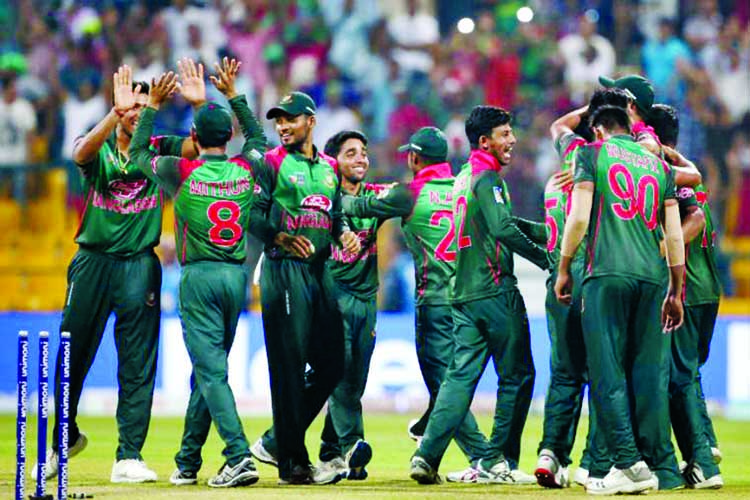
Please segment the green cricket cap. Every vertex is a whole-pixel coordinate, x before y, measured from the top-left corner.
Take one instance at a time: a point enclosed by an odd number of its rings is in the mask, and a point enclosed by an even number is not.
[[[448,152],[448,147],[446,135],[439,129],[431,126],[421,128],[411,136],[408,143],[403,145],[398,148],[399,152],[413,151],[419,155],[433,158],[446,159]]]
[[[194,116],[193,125],[199,140],[200,146],[209,147],[222,146],[228,142],[232,135],[233,128],[232,123],[232,117],[228,110],[219,104],[211,102],[201,106]]]
[[[304,114],[309,115],[314,115],[316,111],[316,106],[312,98],[307,94],[303,92],[295,91],[284,96],[280,101],[278,105],[270,109],[266,115],[266,119],[273,119],[280,115],[285,114],[295,116]]]
[[[605,87],[614,87],[629,91],[633,96],[636,106],[642,111],[648,112],[652,106],[654,101],[654,92],[652,84],[645,78],[639,75],[632,74],[617,79],[613,79],[603,76],[599,76],[599,83]]]

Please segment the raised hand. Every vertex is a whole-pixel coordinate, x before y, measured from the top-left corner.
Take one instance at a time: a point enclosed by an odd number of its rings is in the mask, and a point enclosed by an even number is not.
[[[204,69],[202,64],[196,64],[191,58],[184,58],[177,61],[180,80],[179,88],[180,92],[187,102],[196,108],[206,102],[206,93],[204,77]]]
[[[220,66],[219,63],[215,63],[214,66],[216,72],[216,76],[212,75],[209,78],[215,87],[224,95],[229,99],[234,98],[237,94],[235,87],[235,81],[241,62],[240,62],[233,58],[231,59],[224,57]]]
[[[158,109],[162,103],[172,96],[178,88],[178,84],[177,75],[173,72],[170,71],[161,75],[158,79],[152,79],[149,94],[148,106],[153,108]]]
[[[139,84],[134,90],[132,87],[132,73],[131,69],[127,64],[119,67],[117,71],[113,76],[113,88],[114,108],[116,113],[121,117],[136,105],[136,96],[140,93],[141,87]]]

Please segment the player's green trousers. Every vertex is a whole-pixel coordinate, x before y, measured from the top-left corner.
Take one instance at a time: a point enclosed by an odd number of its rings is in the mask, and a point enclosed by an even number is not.
[[[490,466],[504,456],[513,468],[517,467],[520,450],[520,441],[531,401],[535,372],[530,346],[530,335],[525,306],[520,293],[516,288],[492,297],[454,305],[453,314],[456,346],[454,356],[441,387],[422,442],[416,453],[437,470],[450,441],[466,416],[480,378],[491,357],[498,377],[496,406],[489,453],[484,459],[485,465]]]
[[[161,266],[155,254],[150,250],[129,258],[118,258],[80,248],[68,267],[68,284],[60,331],[69,331],[71,335],[70,390],[70,428],[69,441],[71,445],[78,439],[79,431],[76,421],[77,412],[84,381],[92,364],[101,341],[107,320],[113,311],[116,316],[114,336],[117,355],[118,400],[116,414],[119,438],[116,459],[140,459],[149,426],[157,362],[160,310]],[[58,351],[55,378],[55,399],[59,399],[59,378],[61,358]],[[55,412],[55,424],[51,447],[58,451],[58,414]]]
[[[191,377],[191,393],[185,417],[181,448],[175,457],[176,467],[185,472],[197,472],[202,464],[201,450],[207,439],[212,421],[216,426],[217,430],[225,445],[223,453],[229,466],[233,466],[249,455],[249,446],[237,411],[234,397],[228,382],[228,356],[234,340],[239,316],[246,302],[247,284],[247,272],[243,264],[223,262],[200,261],[184,265],[181,273],[179,307],[184,341],[193,366]]]
[[[364,430],[361,400],[366,385],[371,359],[375,345],[375,329],[377,309],[376,298],[362,299],[337,287],[337,298],[344,325],[344,351],[345,355],[344,376],[328,399],[328,408],[321,436],[320,461],[329,461],[336,457],[342,457],[360,439],[364,439]]]
[[[261,293],[262,313],[271,385],[273,427],[264,436],[264,445],[277,457],[280,479],[289,479],[294,465],[306,466],[310,463],[304,440],[306,431],[344,374],[344,344],[343,323],[336,300],[333,281],[325,265],[314,265],[290,259],[275,260],[265,257],[261,277]]]
[[[718,311],[718,303],[685,306],[684,324],[680,330],[671,335],[671,364],[669,390],[670,400],[670,411],[675,438],[684,460],[689,463],[694,462],[700,466],[706,478],[712,477],[720,471],[714,463],[710,449],[711,445],[709,435],[712,431],[712,426],[705,410],[705,401],[701,399],[702,391],[698,380],[699,367],[706,359]],[[708,429],[705,419],[708,419]]]
[[[683,484],[677,465],[670,437],[668,392],[669,348],[670,337],[661,331],[660,311],[665,287],[633,278],[617,276],[587,279],[583,285],[583,326],[593,402],[598,422],[598,438],[606,443],[609,455],[617,468],[624,469],[643,459],[658,477],[660,489],[672,489]]]
[[[555,272],[547,279],[546,313],[551,350],[550,357],[550,366],[551,376],[545,400],[543,434],[538,451],[545,449],[552,450],[562,466],[567,466],[572,462],[570,455],[575,439],[585,388],[588,383],[588,376],[586,368],[586,355],[581,322],[581,308],[582,264],[579,259],[575,261],[574,276],[574,286],[572,292],[572,303],[569,307],[558,302],[554,292],[554,285],[557,276]],[[596,426],[594,417],[589,417],[589,436],[593,436]],[[594,449],[587,437],[587,456]],[[588,457],[589,462],[595,461]]]
[[[418,435],[424,435],[425,431],[442,383],[448,368],[454,356],[455,344],[455,338],[452,307],[448,305],[420,305],[416,307],[415,322],[415,339],[417,356],[422,376],[429,393],[429,400],[428,407],[417,423],[410,429]],[[471,463],[475,464],[478,460],[487,455],[489,443],[484,435],[480,430],[473,414],[469,410],[453,436],[456,443]]]

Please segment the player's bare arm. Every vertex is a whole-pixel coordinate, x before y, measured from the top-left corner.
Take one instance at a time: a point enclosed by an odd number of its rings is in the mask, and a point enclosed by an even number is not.
[[[700,172],[693,162],[684,157],[679,151],[667,146],[663,146],[664,156],[671,165],[674,172],[675,184],[679,187],[689,186],[694,187],[702,183],[702,176]]]
[[[665,332],[670,332],[677,329],[682,325],[684,313],[680,294],[683,287],[683,278],[685,270],[685,250],[678,204],[675,199],[667,199],[665,203],[665,235],[667,259],[670,273],[670,279],[668,291],[662,307],[662,323]]]
[[[203,67],[201,64],[196,65],[192,59],[188,58],[183,58],[177,62],[179,78],[180,82],[178,86],[178,90],[185,99],[196,110],[206,102],[206,94]],[[182,150],[182,156],[193,159],[199,155],[197,145],[193,143],[192,139],[188,136],[183,143]]]
[[[228,99],[232,99],[238,95],[235,88],[235,82],[241,63],[234,58],[230,59],[224,56],[221,66],[218,62],[214,64],[216,75],[210,75],[209,78],[213,85]]]
[[[555,293],[558,301],[564,304],[570,304],[572,300],[572,288],[573,282],[570,267],[572,260],[588,229],[593,201],[594,183],[589,181],[576,183],[572,193],[571,211],[566,222],[561,247],[561,254],[558,269],[558,275],[555,285]]]
[[[76,164],[81,165],[91,162],[96,156],[106,140],[113,132],[123,116],[136,106],[136,97],[140,92],[140,85],[136,89],[132,89],[132,72],[129,66],[123,64],[113,75],[113,91],[114,105],[101,121],[85,135],[77,141],[73,149],[72,158]]]
[[[588,110],[588,106],[585,106],[568,113],[555,120],[551,125],[549,130],[552,139],[555,143],[564,135],[567,133],[573,133],[574,129],[580,124],[582,115]]]
[[[682,218],[682,222],[681,226],[684,243],[687,245],[704,230],[706,223],[705,215],[702,209],[697,206],[688,207],[686,215]]]

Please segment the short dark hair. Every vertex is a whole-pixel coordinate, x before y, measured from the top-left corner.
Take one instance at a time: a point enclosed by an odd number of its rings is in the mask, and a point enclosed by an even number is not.
[[[679,119],[677,111],[674,107],[664,104],[654,104],[650,110],[646,123],[651,126],[661,142],[666,145],[672,147],[677,145],[679,134]]]
[[[141,87],[139,94],[148,94],[150,90],[150,84],[144,81],[135,81],[133,82],[132,83],[132,90],[135,91],[139,84]]]
[[[481,136],[491,136],[493,129],[499,126],[507,124],[511,122],[512,117],[511,113],[499,107],[483,105],[479,105],[474,107],[465,122],[465,132],[472,149],[477,149],[479,145],[479,140]]]
[[[633,98],[632,94],[629,94],[626,90],[615,87],[597,89],[592,95],[589,102],[588,109],[589,116],[593,114],[600,106],[607,105],[615,106],[626,109]]]
[[[592,129],[598,126],[601,126],[608,130],[612,130],[616,128],[621,128],[630,132],[629,118],[626,110],[620,107],[609,105],[603,105],[596,110],[590,118],[589,124]]]
[[[368,139],[363,132],[355,130],[344,130],[335,134],[328,139],[324,147],[324,153],[329,156],[336,158],[340,152],[342,146],[348,139],[359,139],[366,147],[368,143]]]

